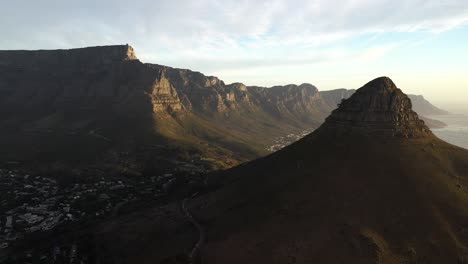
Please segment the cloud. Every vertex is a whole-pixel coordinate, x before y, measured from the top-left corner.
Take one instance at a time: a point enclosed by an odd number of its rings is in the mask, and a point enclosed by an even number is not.
[[[30,1],[17,0],[2,3],[2,15],[0,19],[0,49],[69,48],[83,46],[129,43],[135,47],[138,55],[142,60],[179,66],[193,66],[197,69],[251,68],[283,63],[299,65],[348,58],[352,59],[375,60],[398,47],[390,44],[346,50],[333,50],[332,45],[342,44],[356,37],[396,32],[425,32],[436,34],[464,25],[468,20],[468,0],[407,0],[403,1],[387,0],[260,0],[256,1],[246,0],[141,0],[137,1],[109,0],[83,0],[79,1],[59,0]]]
[[[394,49],[398,48],[401,44],[402,43],[391,43],[393,44],[388,44],[380,46],[371,47],[365,50],[357,56],[357,60],[358,58],[364,62],[371,62],[377,60],[390,52]]]
[[[196,35],[202,40],[207,35],[213,38],[228,36],[235,39],[244,38],[266,38],[272,35],[276,37],[295,36],[302,34],[319,35],[371,32],[428,30],[435,31],[446,30],[468,21],[468,2],[461,0],[407,0],[403,1],[375,0],[315,0],[310,1],[286,0],[261,1],[235,0],[200,0],[196,1],[180,0],[142,0],[138,1],[108,0],[95,1],[87,0],[78,1],[56,0],[33,1],[17,0],[2,4],[2,31],[12,31],[17,30],[33,32],[37,29],[53,33],[62,33],[71,25],[92,31],[100,30],[99,25],[106,25],[114,28],[124,35],[152,35],[156,34],[167,35],[181,39],[193,39]]]

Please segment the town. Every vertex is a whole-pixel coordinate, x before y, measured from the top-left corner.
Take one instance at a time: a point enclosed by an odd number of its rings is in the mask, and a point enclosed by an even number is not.
[[[268,151],[273,152],[277,151],[295,142],[309,134],[314,130],[305,130],[298,134],[292,134],[292,133],[285,136],[281,136],[274,139],[273,144],[267,148]]]
[[[28,237],[42,233],[52,231],[60,227],[64,228],[81,223],[100,220],[110,216],[115,216],[124,207],[134,204],[138,204],[142,201],[152,201],[163,200],[179,189],[177,185],[190,186],[202,184],[205,171],[203,167],[192,164],[181,166],[173,172],[152,176],[132,177],[103,177],[80,179],[80,183],[74,183],[62,186],[58,180],[50,177],[29,174],[16,170],[10,170],[0,169],[0,251],[8,248]],[[43,257],[45,262],[49,258],[55,258],[46,254]],[[190,168],[190,171],[184,171],[179,168]],[[69,251],[77,251],[72,247]],[[53,253],[57,249],[49,251]]]

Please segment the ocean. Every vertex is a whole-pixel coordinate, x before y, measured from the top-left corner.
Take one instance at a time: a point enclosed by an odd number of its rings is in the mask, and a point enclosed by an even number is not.
[[[468,114],[451,114],[447,115],[443,115],[429,116],[433,119],[439,120],[447,124],[447,127],[440,129],[432,129],[433,133],[441,139],[445,141],[454,145],[468,149]]]

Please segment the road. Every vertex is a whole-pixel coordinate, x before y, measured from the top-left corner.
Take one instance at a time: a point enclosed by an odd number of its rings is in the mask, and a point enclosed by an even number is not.
[[[199,234],[199,238],[197,242],[194,246],[189,256],[190,263],[193,264],[201,264],[201,250],[203,247],[205,243],[206,239],[206,234],[201,224],[196,220],[187,207],[187,203],[194,197],[196,196],[196,194],[189,198],[185,198],[183,201],[182,205],[182,209],[185,215],[189,220],[195,227],[197,230]]]

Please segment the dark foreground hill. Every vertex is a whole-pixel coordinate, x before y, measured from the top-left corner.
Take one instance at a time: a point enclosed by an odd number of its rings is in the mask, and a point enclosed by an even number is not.
[[[201,263],[454,263],[464,263],[468,256],[468,151],[437,139],[411,108],[411,100],[387,78],[379,78],[368,83],[341,104],[319,129],[297,142],[271,155],[209,177],[208,185],[219,188],[185,202],[187,210],[180,209],[179,205],[151,209],[128,215],[101,225],[95,235],[101,257],[109,263],[184,263],[193,247],[194,259],[199,252]]]

